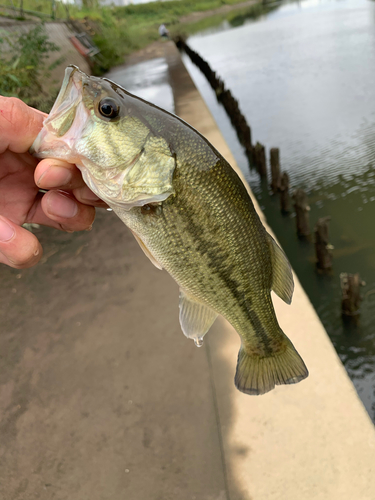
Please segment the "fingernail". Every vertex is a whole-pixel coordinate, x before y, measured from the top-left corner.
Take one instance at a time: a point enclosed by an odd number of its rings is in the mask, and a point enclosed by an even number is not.
[[[70,170],[66,168],[62,167],[56,166],[51,165],[39,178],[36,185],[46,188],[53,188],[67,185],[72,179],[72,174]]]
[[[7,223],[2,219],[0,219],[0,241],[2,242],[6,242],[10,240],[14,235],[15,234],[15,230]]]
[[[47,200],[48,212],[53,215],[63,218],[73,218],[78,212],[78,205],[74,200],[64,193],[60,191],[49,192]]]

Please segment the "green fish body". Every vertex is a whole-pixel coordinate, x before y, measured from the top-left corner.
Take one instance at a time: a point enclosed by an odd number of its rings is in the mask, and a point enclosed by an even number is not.
[[[180,321],[183,332],[199,346],[218,314],[226,318],[236,330],[241,338],[235,382],[237,389],[248,394],[264,394],[279,384],[294,384],[307,377],[308,372],[301,358],[278,324],[271,298],[271,289],[287,303],[291,302],[293,291],[292,272],[286,256],[262,225],[246,189],[235,171],[207,140],[182,120],[132,95],[109,80],[87,76],[74,67],[68,67],[59,96],[31,150],[36,156],[62,158],[78,165],[87,185],[112,208],[133,233],[144,252],[157,267],[166,270],[180,286]]]

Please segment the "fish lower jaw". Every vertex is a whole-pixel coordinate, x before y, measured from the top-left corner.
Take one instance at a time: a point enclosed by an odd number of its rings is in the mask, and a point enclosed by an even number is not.
[[[64,138],[58,138],[44,127],[38,135],[29,150],[30,154],[38,158],[50,158],[61,159],[71,163],[75,163],[79,161],[78,155],[74,154],[73,145],[75,140],[68,141]]]

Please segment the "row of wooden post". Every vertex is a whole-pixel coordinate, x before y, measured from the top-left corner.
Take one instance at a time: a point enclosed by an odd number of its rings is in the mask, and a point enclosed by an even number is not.
[[[330,216],[319,218],[314,228],[314,239],[317,269],[321,272],[328,272],[332,270],[333,247],[329,242],[329,226]],[[358,318],[361,298],[360,287],[364,285],[358,273],[354,274],[341,273],[340,278],[340,282],[342,293],[342,314],[345,316]],[[279,148],[271,148],[270,153],[271,187],[273,194],[280,193],[280,206],[282,213],[290,213],[289,178],[286,172],[280,173]],[[297,233],[299,237],[307,239],[311,236],[309,216],[310,209],[307,195],[303,189],[296,189],[293,194],[293,199],[296,218]],[[262,176],[267,178],[267,170],[264,166],[262,157]],[[262,146],[264,152],[264,146],[260,145],[258,149]],[[260,164],[256,164],[258,168]],[[257,159],[255,156],[255,163]]]
[[[240,110],[238,101],[233,97],[230,90],[225,88],[225,84],[219,76],[212,70],[210,66],[199,54],[189,47],[183,39],[179,37],[175,41],[178,48],[183,49],[193,62],[203,72],[214,91],[218,100],[224,107],[235,129],[240,142],[243,146],[249,159],[255,166],[260,176],[266,180],[268,176],[266,156],[265,146],[258,142],[253,147],[252,142],[251,129],[247,122],[245,117]],[[291,211],[291,202],[289,192],[289,177],[287,173],[280,170],[279,148],[271,148],[270,153],[271,185],[272,193],[280,193],[280,209],[285,215]],[[329,226],[330,216],[318,219],[314,229],[317,267],[320,272],[329,272],[332,268],[332,246],[329,242]],[[347,316],[358,316],[360,298],[359,287],[362,283],[358,274],[352,275],[343,272],[340,276],[342,294],[342,313]],[[308,202],[308,198],[304,190],[298,188],[293,194],[293,203],[296,215],[297,233],[300,238],[308,239],[311,235],[309,217],[310,208]]]
[[[247,122],[245,117],[240,110],[238,101],[232,94],[230,90],[226,88],[223,81],[203,58],[187,44],[181,37],[176,37],[175,42],[178,48],[184,50],[194,64],[200,69],[215,92],[217,99],[224,107],[230,120],[236,131],[239,140],[243,147],[245,148],[247,155],[252,155],[254,151],[253,150],[251,133],[251,129]]]

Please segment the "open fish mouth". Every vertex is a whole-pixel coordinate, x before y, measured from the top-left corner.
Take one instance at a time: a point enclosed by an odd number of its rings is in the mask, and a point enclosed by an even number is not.
[[[44,124],[48,127],[49,124],[54,129],[55,133],[59,133],[59,135],[64,135],[64,128],[68,131],[70,120],[70,126],[73,122],[75,113],[75,108],[82,100],[82,89],[83,85],[82,78],[82,74],[78,68],[74,66],[70,66],[66,70],[64,79],[58,95],[49,115]],[[61,125],[62,120],[65,125],[62,130],[56,126]],[[67,121],[67,117],[71,119]]]
[[[77,137],[81,136],[89,118],[89,113],[83,103],[83,85],[88,77],[75,66],[69,66],[65,72],[65,76],[60,91],[52,108],[48,116],[44,121],[42,130],[34,142],[30,149],[30,153],[37,157],[43,158],[47,157],[56,158],[63,158],[69,153],[73,151],[75,142]]]
[[[144,115],[138,111],[138,99],[108,80],[86,75],[75,66],[69,66],[66,70],[62,86],[49,115],[44,121],[43,128],[29,151],[38,158],[53,158],[60,159],[76,164],[81,171],[85,182],[95,194],[110,205],[119,206],[127,210],[150,203],[158,203],[169,197],[173,192],[172,180],[176,162],[168,142],[150,127]]]

